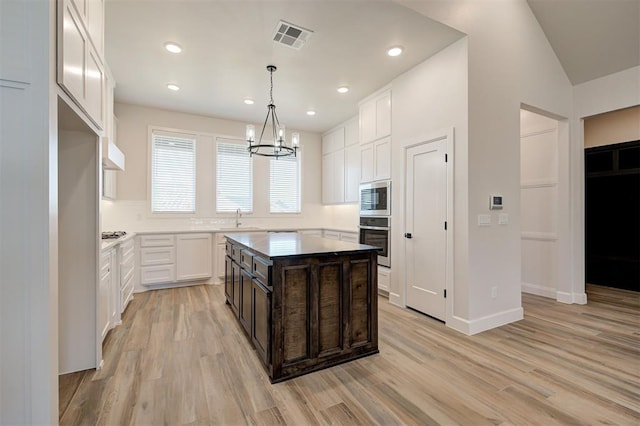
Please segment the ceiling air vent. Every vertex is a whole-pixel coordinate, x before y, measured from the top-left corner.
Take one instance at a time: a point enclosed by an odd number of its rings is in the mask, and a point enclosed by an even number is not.
[[[274,33],[273,39],[276,43],[284,45],[297,50],[301,49],[303,46],[309,39],[313,33],[313,31],[309,30],[281,20],[278,24]]]

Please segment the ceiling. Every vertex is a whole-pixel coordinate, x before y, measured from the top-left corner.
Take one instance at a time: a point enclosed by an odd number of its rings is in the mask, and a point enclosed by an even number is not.
[[[279,68],[274,74],[274,99],[280,121],[289,127],[308,131],[323,132],[358,113],[357,102],[401,74],[460,38],[463,34],[390,1],[269,1],[156,1],[110,0],[106,2],[106,59],[117,83],[115,95],[117,101],[262,124],[266,116],[269,91],[269,74],[265,67],[272,63]],[[271,41],[280,19],[314,31],[313,35],[300,51]],[[182,45],[183,52],[177,55],[167,52],[163,46],[169,40]],[[397,57],[388,57],[387,48],[402,45],[405,53]],[[177,93],[166,89],[167,83],[177,83],[181,88]],[[350,87],[349,93],[339,94],[336,89],[343,84]],[[243,98],[255,99],[255,105],[244,105]],[[311,109],[317,112],[313,118],[305,114]]]
[[[262,124],[266,115],[269,92],[269,76],[265,66],[272,63],[279,68],[274,75],[274,99],[280,120],[290,128],[318,132],[323,132],[357,114],[357,102],[463,36],[460,32],[423,16],[390,0],[287,0],[234,0],[106,0],[106,59],[117,83],[115,101]],[[640,0],[527,0],[572,83],[577,84],[632,67],[640,65]],[[301,50],[295,50],[271,41],[277,25],[281,19],[313,31],[311,38]],[[178,42],[184,51],[176,56],[162,48],[166,41]],[[385,51],[394,44],[404,46],[404,54],[391,59]],[[167,83],[177,83],[181,88],[177,93],[166,89]],[[350,86],[348,94],[340,94],[335,90],[342,85]],[[244,105],[243,98],[254,98],[255,105]],[[310,108],[318,113],[312,117],[305,115]]]
[[[640,65],[640,0],[528,0],[527,1],[560,61],[571,82],[575,85]]]

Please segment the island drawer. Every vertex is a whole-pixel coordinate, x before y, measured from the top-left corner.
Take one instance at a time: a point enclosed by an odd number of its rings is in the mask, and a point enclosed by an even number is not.
[[[227,241],[226,246],[226,254],[233,259],[236,263],[240,264],[241,260],[241,258],[240,258],[242,250],[238,247]]]
[[[253,256],[253,264],[252,268],[253,274],[263,285],[271,287],[271,281],[272,267],[270,262],[257,256]]]
[[[250,273],[253,271],[252,265],[253,263],[254,254],[251,252],[247,250],[241,250],[240,255],[240,265]]]

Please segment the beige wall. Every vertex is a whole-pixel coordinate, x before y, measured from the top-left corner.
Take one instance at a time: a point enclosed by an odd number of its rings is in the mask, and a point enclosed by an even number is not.
[[[117,118],[117,145],[126,155],[126,170],[117,173],[117,202],[103,202],[103,229],[141,230],[215,226],[226,225],[234,219],[232,214],[217,214],[215,210],[215,136],[222,136],[243,139],[245,132],[245,123],[212,117],[170,111],[136,105],[116,103],[115,110]],[[148,202],[149,127],[191,132],[197,135],[196,164],[196,215],[151,214]],[[302,166],[302,214],[270,214],[268,196],[268,159],[261,157],[254,158],[254,213],[244,215],[242,222],[247,226],[258,226],[319,227],[323,225],[323,215],[324,207],[321,202],[321,136],[315,133],[301,132]]]
[[[589,117],[584,120],[584,147],[589,148],[631,141],[640,140],[640,106],[636,106]]]

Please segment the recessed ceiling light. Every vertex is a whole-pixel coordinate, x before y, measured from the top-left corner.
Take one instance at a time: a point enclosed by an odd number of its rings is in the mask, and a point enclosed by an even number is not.
[[[316,112],[313,110],[308,110],[306,113],[307,115],[312,116],[316,115]]]
[[[387,52],[388,55],[392,57],[398,56],[403,53],[403,48],[399,46],[395,46],[395,47],[390,48]]]
[[[253,99],[249,98],[245,98],[244,101],[245,104],[250,105],[252,105],[256,102]]]
[[[349,91],[349,87],[345,86],[342,86],[337,89],[338,92],[343,94],[348,92]]]
[[[175,84],[170,83],[166,85],[169,90],[176,91],[180,90],[180,88],[179,86]]]
[[[165,49],[170,52],[173,53],[180,53],[182,50],[181,46],[176,43],[172,42],[168,42],[164,44]]]

